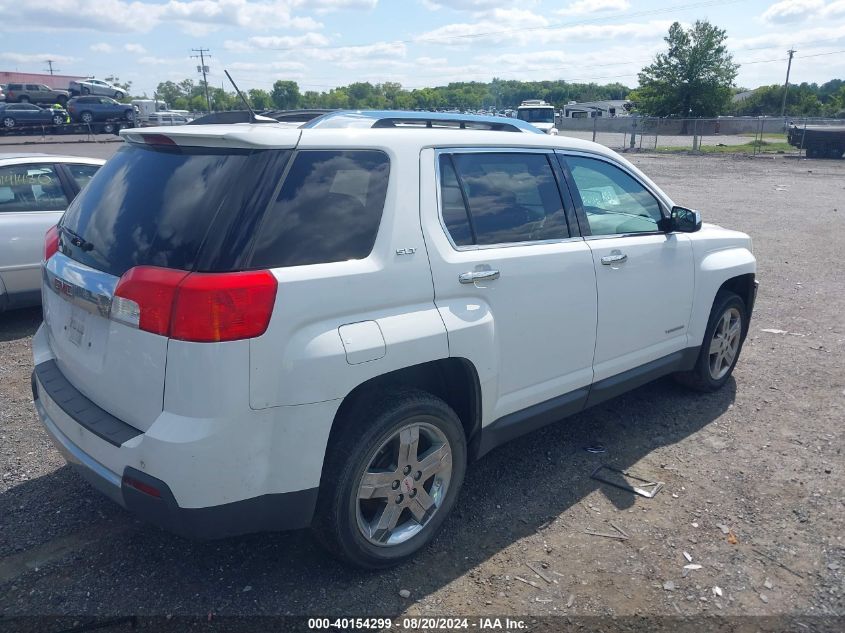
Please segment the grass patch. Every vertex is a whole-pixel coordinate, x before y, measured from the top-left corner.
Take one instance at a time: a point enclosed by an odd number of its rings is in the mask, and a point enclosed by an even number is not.
[[[762,140],[758,140],[738,145],[714,145],[704,144],[699,147],[700,153],[723,154],[785,153],[797,152],[796,149],[783,140],[772,141]],[[676,146],[658,146],[657,151],[668,152],[692,152],[691,146],[680,147]]]

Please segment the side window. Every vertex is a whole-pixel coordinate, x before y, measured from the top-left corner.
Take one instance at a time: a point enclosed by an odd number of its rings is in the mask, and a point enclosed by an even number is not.
[[[475,243],[473,233],[469,223],[469,217],[452,163],[452,156],[444,154],[440,156],[440,184],[442,217],[447,230],[456,246],[467,246]]]
[[[30,164],[0,167],[0,212],[55,211],[64,210],[68,205],[68,201],[54,168],[50,165],[34,165]]]
[[[297,153],[274,204],[270,208],[259,230],[251,263],[251,267],[270,268],[333,262],[367,258],[373,248],[384,208],[389,175],[389,159],[383,152],[371,150],[337,151],[310,150]]]
[[[644,186],[624,171],[602,160],[568,155],[565,159],[569,166],[593,235],[610,235],[658,231],[658,222],[662,216],[658,201]]]
[[[65,166],[80,189],[82,189],[93,177],[99,169],[100,166],[96,165],[82,164],[66,164]]]
[[[464,193],[461,204],[466,200],[475,244],[484,245],[562,239],[570,236],[557,184],[546,154],[513,152],[515,153],[457,153],[450,156],[457,171],[456,176]],[[448,196],[457,204],[454,194],[443,191],[444,204]],[[459,244],[457,237],[453,233],[453,240]],[[459,217],[452,211],[452,217]],[[452,232],[444,216],[444,221]]]

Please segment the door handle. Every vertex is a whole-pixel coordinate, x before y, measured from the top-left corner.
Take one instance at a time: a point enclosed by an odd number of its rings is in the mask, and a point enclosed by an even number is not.
[[[627,261],[627,254],[618,253],[601,257],[601,263],[604,265],[611,265],[615,263],[619,263]]]
[[[472,284],[483,281],[490,281],[498,279],[501,273],[497,270],[482,270],[484,271],[467,272],[459,275],[459,282],[462,284]]]

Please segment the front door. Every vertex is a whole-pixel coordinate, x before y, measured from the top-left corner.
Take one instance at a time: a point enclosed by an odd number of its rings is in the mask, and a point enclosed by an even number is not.
[[[559,187],[559,170],[550,151],[444,149],[422,151],[421,216],[434,283],[435,302],[447,328],[450,356],[470,359],[477,369],[484,396],[482,407],[483,424],[569,393],[575,399],[591,384],[596,322],[596,288],[591,252],[563,205]]]
[[[569,170],[575,203],[579,205],[591,233],[586,240],[592,252],[598,295],[598,322],[594,364],[595,382],[685,349],[694,289],[694,260],[689,236],[681,233],[665,233],[657,229],[662,215],[661,205],[655,195],[627,169],[602,158],[568,154],[561,156]]]

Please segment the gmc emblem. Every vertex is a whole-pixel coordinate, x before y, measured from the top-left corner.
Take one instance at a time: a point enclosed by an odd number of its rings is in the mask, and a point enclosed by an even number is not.
[[[58,294],[63,295],[69,297],[73,297],[74,293],[73,286],[63,280],[58,278],[54,278],[53,284],[55,289]]]

